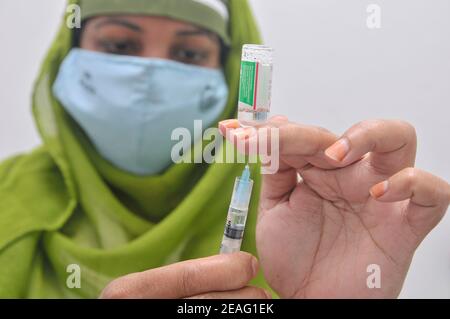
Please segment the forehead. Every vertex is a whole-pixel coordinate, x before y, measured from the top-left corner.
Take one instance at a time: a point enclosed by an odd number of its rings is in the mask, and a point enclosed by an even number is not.
[[[121,25],[131,27],[136,27],[143,31],[153,29],[160,29],[167,30],[173,29],[200,30],[202,29],[188,22],[160,16],[138,15],[110,15],[108,16],[97,16],[89,19],[87,25],[99,28],[110,25]]]

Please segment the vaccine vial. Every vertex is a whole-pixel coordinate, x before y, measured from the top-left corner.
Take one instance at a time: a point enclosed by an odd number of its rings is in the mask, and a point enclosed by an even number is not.
[[[243,46],[240,76],[240,85],[238,107],[238,120],[242,126],[256,126],[267,121],[270,112],[271,100],[272,79],[273,67],[273,49],[267,46],[261,45],[247,44]]]

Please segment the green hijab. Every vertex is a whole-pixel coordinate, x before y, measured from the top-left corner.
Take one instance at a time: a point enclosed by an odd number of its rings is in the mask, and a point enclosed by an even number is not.
[[[71,47],[72,33],[65,25],[65,20],[42,66],[33,95],[33,113],[44,144],[30,154],[13,157],[0,164],[0,297],[23,298],[96,298],[108,282],[117,277],[183,260],[202,257],[218,253],[234,181],[243,168],[243,164],[181,164],[173,166],[159,176],[137,177],[118,170],[99,156],[81,131],[51,94],[51,88],[61,63]],[[234,117],[237,98],[241,49],[244,43],[260,43],[259,35],[247,0],[229,0],[229,19],[230,53],[224,69],[230,89],[229,101],[222,118]],[[256,165],[252,173],[255,184],[243,246],[243,250],[256,254],[255,241],[255,229],[260,183]],[[71,265],[77,265],[81,271],[81,288],[68,288],[67,282],[71,280]],[[257,286],[268,288],[260,274],[251,282]],[[218,151],[218,156],[223,156],[229,146]]]

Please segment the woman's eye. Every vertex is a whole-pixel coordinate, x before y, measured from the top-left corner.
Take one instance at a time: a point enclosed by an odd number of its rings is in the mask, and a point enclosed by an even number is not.
[[[100,48],[107,53],[123,55],[138,55],[141,47],[140,46],[138,42],[127,40],[100,40],[99,43]]]
[[[209,55],[205,52],[196,50],[184,49],[179,49],[174,51],[173,55],[173,59],[174,59],[181,62],[189,64],[200,64],[204,63],[207,59]]]

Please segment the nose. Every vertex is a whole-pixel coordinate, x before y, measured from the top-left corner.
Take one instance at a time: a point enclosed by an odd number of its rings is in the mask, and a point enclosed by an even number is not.
[[[169,49],[161,45],[148,45],[142,52],[142,56],[144,57],[153,58],[166,59],[170,59],[170,56]]]

